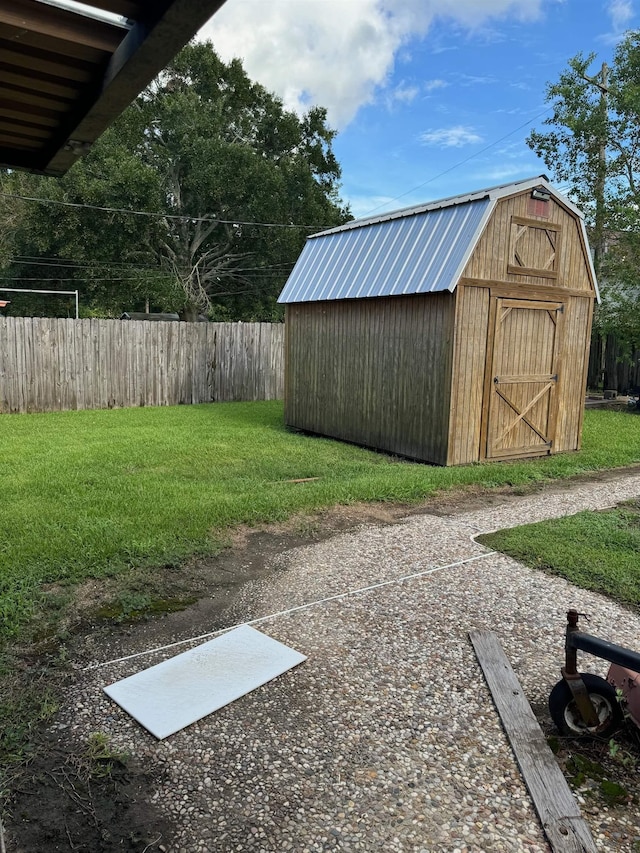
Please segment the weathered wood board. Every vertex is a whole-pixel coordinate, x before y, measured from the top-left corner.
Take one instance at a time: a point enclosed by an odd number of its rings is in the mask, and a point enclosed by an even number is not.
[[[596,853],[597,849],[588,827],[581,815],[578,805],[548,745],[519,682],[495,634],[489,631],[472,631],[469,635],[493,698],[550,845],[555,853]]]
[[[288,305],[286,309],[287,340],[286,351],[285,422],[291,426],[414,458],[446,464],[449,424],[454,298],[449,292],[379,299],[315,302]]]
[[[0,413],[42,412],[63,410],[187,404],[204,402],[282,399],[284,392],[284,324],[254,323],[196,323],[125,321],[102,319],[64,319],[17,317],[0,317]]]

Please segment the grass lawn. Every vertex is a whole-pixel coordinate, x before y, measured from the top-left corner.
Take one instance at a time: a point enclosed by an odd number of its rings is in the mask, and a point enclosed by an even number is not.
[[[635,609],[640,610],[640,498],[621,504],[617,509],[600,512],[582,512],[572,516],[523,526],[480,536],[479,540],[490,547],[508,554],[526,565],[562,576],[579,587],[603,593]]]
[[[39,608],[44,588],[53,585],[64,590],[88,578],[114,577],[134,567],[171,565],[193,554],[216,552],[223,544],[231,526],[283,520],[295,512],[360,501],[417,501],[445,488],[525,486],[539,481],[640,462],[640,418],[625,412],[587,411],[582,452],[519,462],[475,465],[446,469],[401,461],[338,442],[289,432],[283,427],[281,403],[267,402],[0,416],[0,469],[2,473],[2,533],[0,541],[0,644],[19,633]],[[314,482],[292,483],[289,479],[318,477]]]

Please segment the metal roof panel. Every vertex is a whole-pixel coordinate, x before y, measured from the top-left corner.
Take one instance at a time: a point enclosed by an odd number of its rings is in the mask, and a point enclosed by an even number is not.
[[[452,290],[495,202],[486,195],[473,200],[369,223],[354,232],[353,228],[333,229],[308,240],[279,298],[280,303],[287,303],[412,294]]]

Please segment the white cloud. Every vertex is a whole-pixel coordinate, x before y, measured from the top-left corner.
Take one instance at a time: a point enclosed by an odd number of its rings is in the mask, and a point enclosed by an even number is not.
[[[612,26],[611,31],[603,34],[599,36],[599,40],[608,45],[613,46],[617,45],[623,37],[626,30],[630,28],[635,14],[632,0],[609,0],[605,5]]]
[[[452,147],[463,147],[464,145],[476,143],[482,141],[482,137],[471,128],[459,125],[454,127],[429,130],[422,133],[419,138],[422,143],[426,145],[435,146],[443,148]]]
[[[607,11],[611,19],[613,29],[615,33],[621,33],[628,28],[634,14],[633,6],[631,0],[609,0]]]
[[[413,102],[418,95],[420,91],[417,86],[406,85],[403,81],[390,92],[390,99],[391,103],[396,102],[407,104]]]
[[[497,82],[496,77],[488,76],[470,75],[465,73],[461,73],[457,75],[461,81],[461,85],[468,86],[493,84]]]
[[[496,154],[503,158],[514,159],[518,159],[522,157],[523,149],[523,143],[519,141],[504,144],[500,148],[496,149]]]
[[[444,12],[441,0],[308,0],[301,2],[283,0],[227,0],[224,6],[200,32],[199,39],[211,39],[223,59],[242,58],[248,74],[282,97],[286,107],[300,112],[314,104],[327,106],[330,124],[341,129],[353,118],[359,107],[373,101],[377,90],[386,85],[399,52],[411,39],[423,37],[436,18],[447,19],[467,28],[475,29],[492,18],[509,15],[524,19],[533,19],[539,15],[544,0],[449,0]]]
[[[536,167],[525,164],[514,164],[512,165],[505,165],[501,167],[493,167],[476,173],[477,180],[485,182],[487,185],[491,182],[500,182],[522,178],[530,177],[536,173]]]
[[[425,92],[430,93],[438,89],[444,88],[450,85],[445,81],[441,79],[433,79],[427,81],[423,83],[423,88]]]
[[[394,197],[385,195],[352,195],[349,200],[352,215],[356,218],[364,217],[370,214],[382,212],[383,209],[397,209],[397,203],[393,208],[393,203],[397,201]]]

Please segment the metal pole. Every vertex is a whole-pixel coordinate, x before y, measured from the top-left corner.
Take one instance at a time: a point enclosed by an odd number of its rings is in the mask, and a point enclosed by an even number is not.
[[[600,139],[598,158],[598,168],[594,190],[596,206],[594,228],[594,268],[598,279],[605,250],[606,241],[604,229],[606,172],[606,147],[609,135],[606,131]],[[603,62],[600,74],[592,77],[582,73],[583,79],[600,90],[600,111],[603,124],[607,128],[609,86],[608,81],[608,68],[607,63]],[[607,384],[606,367],[606,335],[601,334],[600,375],[604,390]]]
[[[75,295],[75,313],[76,319],[79,319],[79,291],[77,290],[72,291],[54,290],[44,290],[34,289],[16,288],[0,287],[0,292],[26,293],[52,295]]]
[[[26,288],[14,288],[0,287],[0,291],[6,292],[25,293],[50,294],[53,295],[73,295],[78,293],[78,291],[54,290],[24,289]]]
[[[598,157],[598,170],[596,179],[595,192],[596,207],[594,229],[594,264],[597,276],[605,249],[604,220],[605,202],[606,168],[606,147],[608,139],[608,135],[605,129],[605,133],[601,136]],[[608,77],[609,67],[604,61],[599,75],[592,77],[585,74],[581,75],[585,81],[595,86],[600,92],[600,112],[603,123],[606,129],[608,112],[608,96],[609,92]]]

